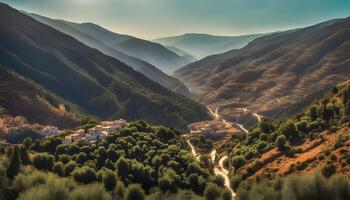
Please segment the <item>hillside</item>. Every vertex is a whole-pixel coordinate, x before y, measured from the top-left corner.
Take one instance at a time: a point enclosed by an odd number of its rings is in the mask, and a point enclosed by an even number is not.
[[[73,38],[41,23],[1,3],[0,10],[3,16],[0,20],[0,64],[16,72],[22,76],[33,81],[66,101],[76,105],[84,112],[102,119],[122,117],[128,119],[143,119],[152,123],[172,126],[184,129],[188,123],[209,118],[205,108],[181,95],[174,94],[116,59],[105,55],[95,49],[90,48]]]
[[[30,81],[24,78],[13,72],[11,72],[5,68],[0,66],[0,107],[4,110],[0,113],[5,113],[14,116],[21,116],[26,118],[29,123],[38,123],[44,125],[55,125],[62,129],[65,128],[70,128],[79,125],[82,117],[71,112],[70,110],[74,111],[74,105],[68,104],[49,92]]]
[[[159,69],[169,74],[171,74],[176,70],[184,65],[189,63],[189,61],[169,50],[160,44],[130,36],[122,35],[112,32],[98,25],[91,23],[82,23],[82,24],[70,22],[64,22],[73,27],[83,33],[97,39],[106,45],[114,49],[122,52],[130,56],[138,58],[147,62],[155,66]]]
[[[167,46],[171,46],[187,52],[198,59],[201,59],[210,55],[222,53],[226,52],[230,50],[237,49],[241,48],[246,45],[251,41],[259,37],[263,36],[263,34],[246,35],[238,36],[219,36],[203,34],[190,33],[179,36],[160,38],[153,41]]]
[[[181,56],[169,50],[163,46],[159,44],[136,38],[132,38],[125,41],[111,46],[129,55],[139,58],[148,62],[158,67],[168,74],[172,74],[176,70],[185,65],[195,60],[187,59],[185,57]]]
[[[61,20],[56,20],[45,17],[39,15],[28,13],[24,13],[41,22],[75,38],[87,45],[100,51],[105,54],[113,57],[123,62],[132,67],[137,71],[145,75],[150,79],[171,90],[177,92],[186,96],[190,96],[189,92],[182,82],[166,74],[153,65],[138,58],[130,56],[115,49],[105,44],[123,42],[133,37],[130,36],[121,35],[108,31],[96,25],[87,23],[81,25]],[[106,43],[100,42],[105,41]]]
[[[305,176],[315,176],[309,172],[320,170],[323,176],[328,178],[337,173],[344,177],[350,177],[350,170],[349,166],[350,160],[350,139],[349,135],[350,115],[350,82],[348,81],[332,89],[327,95],[317,102],[313,103],[295,117],[291,117],[279,122],[272,122],[265,119],[247,134],[240,139],[233,138],[220,148],[221,152],[229,153],[229,162],[225,164],[231,168],[231,178],[233,185],[237,190],[239,184],[238,195],[242,199],[246,199],[243,193],[248,183],[253,187],[254,178],[263,177],[274,180],[290,174],[308,174]],[[267,185],[264,185],[265,189],[269,189]],[[305,180],[299,177],[300,181]],[[307,195],[312,195],[315,193],[311,193]],[[275,190],[276,193],[281,191]],[[293,177],[298,181],[297,177]]]
[[[285,111],[297,104],[307,99],[312,101],[313,97],[317,96],[320,91],[328,89],[345,80],[350,78],[350,60],[349,56],[350,42],[350,18],[346,19],[335,20],[300,29],[272,34],[256,39],[243,48],[222,54],[211,56],[187,66],[177,71],[175,75],[185,83],[197,96],[200,102],[220,108],[220,112],[228,119],[233,120],[236,114],[236,108],[246,108],[269,118],[275,118],[285,115]],[[294,107],[293,112],[299,110]]]

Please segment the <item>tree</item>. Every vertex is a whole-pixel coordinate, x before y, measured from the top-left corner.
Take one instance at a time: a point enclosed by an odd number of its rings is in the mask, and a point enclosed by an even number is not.
[[[21,165],[19,147],[17,146],[16,145],[13,149],[13,151],[8,168],[7,169],[7,176],[12,179],[19,173]]]
[[[222,200],[232,200],[232,194],[230,190],[226,188],[222,193]]]
[[[59,175],[60,176],[64,176],[64,166],[62,162],[56,162],[53,167],[53,171]]]
[[[128,186],[126,191],[125,198],[127,200],[144,200],[145,198],[145,194],[143,190],[139,184],[132,184]]]
[[[276,139],[276,144],[280,151],[281,149],[281,151],[284,150],[286,142],[286,137],[283,135],[279,135]]]
[[[316,105],[314,105],[310,107],[309,114],[312,120],[315,121],[318,117],[318,113],[319,107]]]
[[[87,184],[91,183],[97,179],[95,170],[89,167],[85,166],[83,166],[83,167],[75,169],[72,173],[72,175],[75,180],[76,181],[80,183]]]
[[[51,155],[44,153],[38,153],[40,154],[36,154],[33,158],[33,163],[34,167],[35,167],[40,170],[52,170],[54,163],[54,157]]]
[[[75,169],[77,165],[75,161],[72,160],[68,162],[64,167],[65,176],[69,176]]]
[[[207,200],[214,200],[219,197],[221,193],[221,190],[216,184],[209,182],[204,192],[204,195]]]
[[[31,161],[29,155],[27,151],[27,148],[26,148],[22,146],[20,149],[20,156],[22,163],[22,164],[26,165],[31,164]]]
[[[113,191],[116,186],[117,180],[117,176],[115,172],[111,170],[107,169],[103,174],[103,182],[104,186],[107,191]]]
[[[26,148],[28,151],[30,149],[33,143],[33,139],[29,137],[28,137],[23,140],[23,144]]]
[[[233,157],[231,161],[233,166],[234,166],[235,170],[236,170],[243,166],[245,163],[246,162],[244,157],[240,156],[237,156]]]
[[[281,124],[280,128],[280,132],[288,138],[290,138],[290,137],[295,139],[299,137],[299,132],[296,127],[293,121],[291,120],[289,120],[285,123]]]

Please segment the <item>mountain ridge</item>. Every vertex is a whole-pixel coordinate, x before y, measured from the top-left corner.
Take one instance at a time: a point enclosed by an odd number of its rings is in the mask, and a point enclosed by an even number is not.
[[[0,19],[1,28],[0,33],[0,64],[35,82],[51,92],[71,103],[78,105],[86,111],[88,115],[93,115],[101,119],[105,119],[122,117],[128,119],[143,119],[152,123],[166,125],[184,129],[189,122],[209,118],[205,108],[181,95],[175,94],[118,60],[102,53],[85,45],[76,39],[44,24],[39,22],[28,16],[4,4],[0,4],[0,8],[2,15],[7,17]]]

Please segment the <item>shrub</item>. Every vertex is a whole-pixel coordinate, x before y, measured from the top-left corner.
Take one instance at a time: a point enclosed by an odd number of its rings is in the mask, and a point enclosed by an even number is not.
[[[95,170],[89,167],[85,166],[84,166],[80,168],[76,168],[72,173],[73,178],[79,183],[88,184],[96,180],[96,174]]]
[[[144,200],[145,196],[145,194],[143,190],[139,184],[133,184],[129,185],[126,191],[125,198],[125,200]]]
[[[16,145],[13,149],[13,153],[12,153],[8,168],[7,169],[7,175],[9,178],[13,178],[19,173],[21,165],[19,147],[17,146]]]
[[[91,185],[87,185],[81,186],[74,190],[72,192],[69,199],[76,200],[112,200],[112,198],[110,194],[106,191],[102,185],[98,184],[89,184]]]
[[[60,176],[64,176],[64,166],[62,162],[56,162],[53,167],[53,172],[54,172]]]
[[[209,182],[206,188],[205,187],[204,195],[206,199],[207,200],[214,200],[220,196],[221,192],[221,190],[217,185],[210,182],[210,184]]]
[[[286,137],[283,135],[279,135],[276,139],[276,144],[279,150],[281,150],[281,151],[285,149],[286,141]]]
[[[117,181],[117,177],[116,173],[111,170],[108,169],[104,171],[102,180],[106,190],[109,191],[113,191],[116,185]]]
[[[245,161],[244,157],[240,156],[237,156],[233,157],[231,161],[233,166],[235,169],[236,170],[243,166],[244,165],[246,161]]]
[[[35,167],[40,170],[52,170],[52,169],[54,162],[54,157],[51,155],[44,153],[38,153],[40,154],[36,154],[33,158],[33,163],[34,167]]]

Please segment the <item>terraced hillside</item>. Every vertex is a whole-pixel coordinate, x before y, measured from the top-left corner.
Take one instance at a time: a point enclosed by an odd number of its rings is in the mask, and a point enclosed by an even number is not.
[[[31,81],[27,80],[15,73],[10,71],[3,67],[0,67],[0,105],[7,114],[14,116],[22,116],[32,123],[39,123],[43,125],[55,125],[62,129],[65,128],[70,128],[79,125],[82,116],[71,113],[68,109],[73,109],[74,105],[70,105],[64,102],[49,92],[40,87]]]
[[[188,65],[177,71],[175,75],[184,82],[193,92],[197,93],[197,97],[200,102],[218,107],[224,106],[227,110],[222,112],[227,117],[233,119],[234,115],[233,108],[245,108],[271,118],[280,117],[288,109],[299,103],[303,105],[302,101],[306,100],[310,102],[323,90],[328,89],[345,80],[350,78],[350,18],[345,19],[335,20],[300,29],[268,35],[255,40],[242,49],[232,51],[222,54],[210,56],[202,60]],[[299,110],[294,107],[293,112]]]
[[[227,144],[223,145],[220,151],[230,154],[230,163],[232,180],[239,176],[243,179],[249,179],[261,175],[271,178],[277,175],[282,175],[294,173],[306,173],[320,168],[327,177],[337,172],[350,177],[350,135],[350,82],[348,81],[337,86],[327,93],[323,98],[309,106],[304,112],[298,113],[295,117],[289,118],[279,122],[273,122],[263,119],[261,123],[240,139],[232,138]]]
[[[43,23],[56,29],[77,39],[87,45],[100,51],[105,54],[113,57],[123,62],[132,67],[132,68],[148,77],[150,79],[156,82],[170,90],[177,92],[186,96],[190,96],[190,92],[182,82],[177,79],[166,74],[162,71],[153,65],[145,61],[135,57],[130,56],[119,50],[108,45],[112,43],[121,43],[127,41],[133,37],[125,35],[121,35],[114,33],[110,32],[93,24],[79,24],[65,21],[61,20],[56,20],[35,14],[29,13],[24,13]]]
[[[13,70],[24,77],[33,81],[66,101],[79,106],[81,111],[102,119],[114,118],[137,119],[142,119],[152,123],[166,125],[184,129],[188,123],[208,119],[209,117],[204,107],[185,97],[171,92],[125,64],[114,58],[103,54],[97,50],[89,47],[75,39],[35,20],[4,4],[0,4],[0,11],[2,15],[0,19],[0,64]]]

